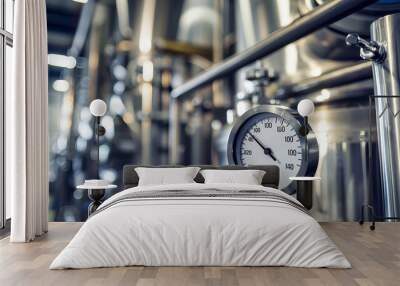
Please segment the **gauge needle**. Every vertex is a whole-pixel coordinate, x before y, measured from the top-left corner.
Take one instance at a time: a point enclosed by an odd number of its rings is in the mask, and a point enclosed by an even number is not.
[[[264,154],[270,156],[272,159],[280,164],[280,161],[278,160],[277,159],[274,155],[272,149],[267,147],[263,144],[250,132],[249,133],[250,135],[256,142],[264,151]]]

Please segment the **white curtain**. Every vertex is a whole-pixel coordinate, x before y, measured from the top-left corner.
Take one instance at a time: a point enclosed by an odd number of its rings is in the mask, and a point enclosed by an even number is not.
[[[11,233],[10,242],[28,242],[47,231],[48,225],[48,126],[47,120],[48,99],[47,42],[47,30],[45,0],[16,0],[15,4],[14,33],[14,66],[12,87],[13,91],[12,96],[6,99],[6,185],[11,191]]]

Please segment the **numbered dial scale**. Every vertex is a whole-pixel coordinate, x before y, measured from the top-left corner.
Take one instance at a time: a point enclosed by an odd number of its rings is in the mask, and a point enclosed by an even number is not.
[[[228,144],[228,159],[230,164],[242,165],[246,166],[251,165],[277,165],[280,169],[280,180],[279,189],[283,189],[289,193],[293,193],[292,181],[288,178],[297,176],[314,175],[318,164],[318,145],[310,126],[306,144],[305,137],[300,134],[301,123],[303,119],[294,111],[286,107],[271,105],[264,105],[255,108],[248,111],[239,118],[235,124],[230,134]]]

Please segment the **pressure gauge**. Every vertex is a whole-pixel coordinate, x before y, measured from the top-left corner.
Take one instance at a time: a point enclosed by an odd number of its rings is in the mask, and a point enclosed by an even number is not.
[[[310,176],[314,175],[318,164],[318,144],[310,126],[308,126],[309,132],[306,139],[305,134],[301,135],[302,118],[295,111],[283,106],[269,105],[263,105],[252,109],[243,114],[236,122],[230,134],[228,142],[228,159],[230,164],[241,165],[277,165],[280,169],[280,179],[279,188],[289,193],[293,193],[292,181],[288,178],[299,176]]]

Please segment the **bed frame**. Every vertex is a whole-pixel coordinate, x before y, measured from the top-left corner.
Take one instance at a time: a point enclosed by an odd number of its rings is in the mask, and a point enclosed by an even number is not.
[[[262,181],[262,185],[268,187],[278,188],[279,182],[279,167],[277,166],[268,165],[260,166],[256,165],[252,166],[238,166],[234,165],[224,166],[198,165],[192,165],[204,169],[208,169],[231,170],[262,170],[267,171]],[[135,168],[140,167],[146,167],[150,168],[154,167],[161,168],[170,168],[183,167],[185,166],[175,165],[150,166],[138,165],[125,165],[123,168],[123,189],[131,188],[137,186],[139,179],[138,175],[135,170]],[[202,175],[198,173],[194,180],[198,183],[204,183],[204,179]]]

